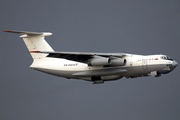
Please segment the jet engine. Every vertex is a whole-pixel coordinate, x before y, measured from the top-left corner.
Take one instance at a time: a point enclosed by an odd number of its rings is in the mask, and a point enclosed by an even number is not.
[[[109,58],[101,57],[96,57],[98,58],[94,58],[90,61],[90,65],[93,66],[106,66],[111,64],[111,60]]]
[[[126,65],[126,59],[118,58],[114,58],[112,59],[111,60],[111,66],[122,66]]]
[[[124,66],[126,63],[126,59],[119,58],[113,57],[108,58],[104,57],[98,57],[94,58],[91,60],[89,65],[92,66]]]

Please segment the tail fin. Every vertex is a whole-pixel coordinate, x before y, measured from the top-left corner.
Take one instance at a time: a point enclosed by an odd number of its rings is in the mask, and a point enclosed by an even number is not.
[[[46,56],[46,54],[38,53],[34,53],[37,51],[48,51],[52,52],[54,51],[51,47],[46,41],[44,38],[45,36],[49,36],[53,34],[51,33],[41,33],[35,32],[19,31],[11,31],[7,30],[9,31],[3,31],[6,32],[21,34],[24,34],[19,37],[22,37],[31,55],[33,59],[38,59],[45,58]]]

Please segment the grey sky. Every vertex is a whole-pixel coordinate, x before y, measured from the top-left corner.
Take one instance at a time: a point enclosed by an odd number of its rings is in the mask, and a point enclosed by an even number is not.
[[[0,32],[0,74],[1,78],[0,83],[0,119],[5,120],[25,120],[40,119],[47,120],[51,119],[70,120],[115,120],[119,119],[124,120],[176,120],[180,120],[180,93],[179,66],[172,72],[159,78],[149,77],[140,78],[128,80],[124,78],[117,81],[109,82],[99,85],[93,85],[89,82],[74,79],[70,80],[45,74],[28,68],[32,62],[32,59],[28,52],[26,47],[19,35]],[[180,41],[180,1],[176,0],[167,1],[161,0],[148,0],[150,1],[139,0],[135,1],[131,0],[44,0],[32,0],[28,1],[20,0],[6,0],[0,3],[0,30],[19,30],[43,32],[52,32],[54,36],[46,37],[47,42],[57,51],[97,52],[121,52],[139,54],[166,54],[180,63]]]

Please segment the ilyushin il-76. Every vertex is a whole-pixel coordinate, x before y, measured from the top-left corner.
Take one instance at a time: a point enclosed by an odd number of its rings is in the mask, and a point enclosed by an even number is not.
[[[80,79],[90,81],[95,84],[103,83],[106,81],[111,81],[120,79],[124,77],[128,79],[147,76],[153,76],[158,77],[162,74],[166,74],[174,70],[178,63],[166,55],[141,55],[121,53],[98,53],[76,52],[58,52],[54,51],[50,45],[45,41],[44,37],[52,35],[52,33],[46,32],[37,32],[17,31],[9,30],[3,32],[8,32],[12,33],[23,34],[19,37],[23,38],[23,39],[33,59],[33,63],[31,64],[30,68],[46,73],[53,75],[70,79]]]

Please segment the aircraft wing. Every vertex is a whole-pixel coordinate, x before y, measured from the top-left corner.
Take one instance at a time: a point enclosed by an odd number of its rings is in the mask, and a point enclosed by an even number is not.
[[[64,58],[64,59],[80,62],[89,64],[87,63],[94,58],[99,57],[108,58],[112,57],[111,58],[113,57],[117,58],[121,58],[127,55],[124,53],[96,53],[80,52],[54,52],[38,51],[34,51],[38,53],[43,53],[48,54],[47,57],[60,58]]]

